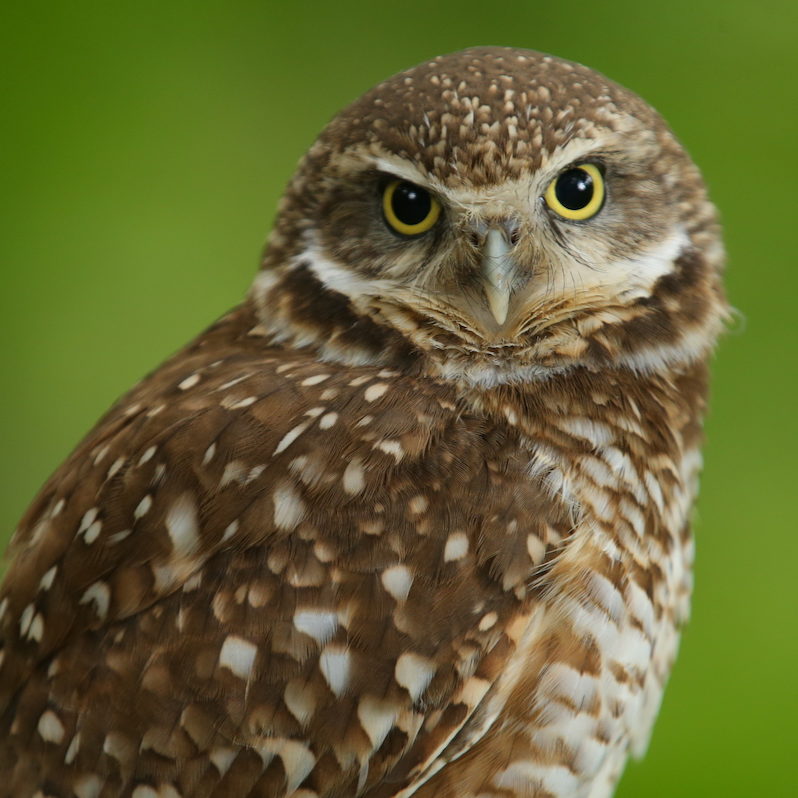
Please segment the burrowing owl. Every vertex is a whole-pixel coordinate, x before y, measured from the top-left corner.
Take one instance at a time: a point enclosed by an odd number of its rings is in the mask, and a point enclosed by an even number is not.
[[[285,194],[263,263],[246,300],[121,399],[48,482],[19,526],[1,596],[0,763],[3,796],[100,796],[370,796],[544,796],[594,798],[611,795],[628,755],[644,750],[688,611],[693,553],[689,520],[696,487],[709,355],[725,314],[717,220],[698,172],[659,116],[637,97],[585,67],[525,50],[484,48],[437,58],[379,84],[334,119],[307,153]]]

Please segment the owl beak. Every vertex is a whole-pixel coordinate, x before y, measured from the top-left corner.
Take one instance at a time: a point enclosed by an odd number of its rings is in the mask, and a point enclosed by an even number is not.
[[[482,249],[481,272],[483,290],[486,297],[491,314],[499,326],[503,325],[507,319],[509,303],[515,266],[512,256],[512,246],[504,232],[496,228],[490,228],[487,233]]]

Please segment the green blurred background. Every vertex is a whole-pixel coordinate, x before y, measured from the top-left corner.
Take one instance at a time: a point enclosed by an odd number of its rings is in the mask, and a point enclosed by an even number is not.
[[[544,3],[528,0],[388,3],[150,2],[6,2],[0,11],[0,353],[0,538],[9,535],[37,488],[111,402],[138,378],[241,298],[251,278],[281,190],[300,155],[334,112],[380,79],[431,56],[481,43],[532,47],[586,63],[640,93],[664,114],[702,168],[724,219],[729,256],[728,287],[742,319],[724,339],[716,362],[704,478],[697,522],[698,558],[693,615],[647,758],[628,768],[618,796],[798,796],[798,690],[798,525],[795,518],[798,371],[795,152],[798,124],[798,2],[694,0]]]

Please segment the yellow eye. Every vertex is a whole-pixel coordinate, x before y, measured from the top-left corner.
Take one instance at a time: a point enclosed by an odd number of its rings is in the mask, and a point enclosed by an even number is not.
[[[390,182],[384,190],[382,200],[383,213],[387,223],[395,232],[408,236],[415,236],[426,232],[434,226],[440,215],[441,207],[439,202],[426,190],[408,181],[396,179]]]
[[[579,221],[591,218],[601,210],[605,196],[604,180],[599,168],[593,164],[586,163],[569,168],[561,173],[551,182],[544,196],[547,206],[564,219]]]

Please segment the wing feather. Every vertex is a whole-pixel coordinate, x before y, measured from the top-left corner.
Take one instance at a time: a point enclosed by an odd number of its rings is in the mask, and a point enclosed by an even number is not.
[[[535,604],[526,582],[546,549],[546,530],[563,520],[559,508],[523,475],[525,465],[510,434],[460,411],[447,386],[370,368],[344,369],[263,346],[235,312],[137,387],[107,415],[47,484],[23,520],[10,550],[11,566],[2,588],[2,736],[0,762],[19,794],[65,767],[74,780],[93,773],[106,790],[122,790],[156,776],[196,795],[286,795],[302,785],[321,794],[412,794],[447,758],[466,751],[491,724],[501,700],[496,677],[514,649],[513,623]],[[523,545],[530,534],[545,545]]]

